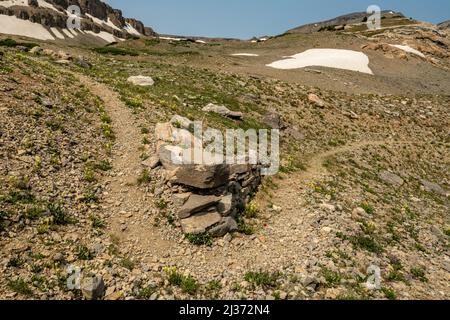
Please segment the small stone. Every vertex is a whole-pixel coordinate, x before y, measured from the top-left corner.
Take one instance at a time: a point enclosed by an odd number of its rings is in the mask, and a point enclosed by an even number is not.
[[[308,99],[309,101],[317,106],[322,108],[325,107],[325,102],[315,94],[312,94],[312,93],[308,95]]]
[[[329,212],[333,212],[336,211],[336,207],[334,205],[328,204],[321,204],[320,207],[322,209]]]
[[[219,213],[223,216],[229,216],[232,214],[233,206],[233,195],[231,194],[229,194],[225,196],[218,202],[217,207]]]
[[[155,169],[160,163],[160,161],[159,157],[155,156],[153,156],[141,162],[141,164],[145,167],[147,167],[151,169]]]
[[[229,217],[224,217],[219,223],[218,225],[213,227],[212,229],[208,231],[213,237],[222,237],[227,234],[238,230],[238,226],[236,221],[233,218]]]
[[[190,120],[184,117],[178,115],[174,115],[176,116],[173,116],[170,122],[172,126],[176,127],[174,128],[179,128],[187,130],[189,130],[193,129],[193,127],[194,123]]]

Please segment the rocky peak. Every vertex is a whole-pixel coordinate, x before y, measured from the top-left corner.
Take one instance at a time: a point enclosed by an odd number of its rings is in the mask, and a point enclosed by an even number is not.
[[[130,36],[140,36],[138,35],[153,36],[157,34],[150,28],[145,27],[143,23],[135,19],[124,17],[121,10],[113,8],[100,0],[34,0],[22,1],[0,0],[0,15],[10,16],[14,16],[20,19],[40,24],[47,28],[66,28],[66,24],[68,16],[67,8],[72,5],[76,5],[80,7],[82,16],[81,26],[81,30],[93,31],[95,34],[103,31],[119,38],[126,38]]]

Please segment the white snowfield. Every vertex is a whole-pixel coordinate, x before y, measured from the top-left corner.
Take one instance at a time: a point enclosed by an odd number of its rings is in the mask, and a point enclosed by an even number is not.
[[[414,54],[419,56],[423,58],[425,58],[425,55],[421,52],[407,45],[390,45],[390,46],[397,48],[406,52]]]
[[[234,53],[236,54],[231,54],[231,56],[239,56],[254,57],[258,57],[259,55],[260,54],[244,53]]]
[[[184,39],[179,38],[167,37],[159,37],[159,39],[171,41],[181,41]]]
[[[40,24],[31,22],[27,20],[18,19],[14,16],[0,15],[0,33],[20,36],[24,36],[41,40],[55,40],[51,33]]]
[[[54,36],[59,39],[63,39],[61,40],[65,39],[64,35],[56,28],[52,27],[51,29],[50,27],[51,34],[52,32]]]
[[[70,38],[74,38],[74,35],[71,33],[70,33],[68,29],[62,29],[62,31],[66,36]]]
[[[287,58],[287,59],[276,61],[267,65],[269,67],[286,70],[292,69],[296,69],[313,66],[320,66],[332,68],[349,70],[369,74],[373,74],[372,70],[369,67],[369,58],[364,53],[350,50],[336,49],[311,49],[301,53],[297,54]]]

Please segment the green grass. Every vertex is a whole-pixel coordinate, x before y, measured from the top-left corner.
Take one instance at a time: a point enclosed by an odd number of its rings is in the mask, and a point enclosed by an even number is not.
[[[143,288],[142,287],[136,295],[136,298],[139,300],[149,300],[152,295],[156,292],[156,288],[155,288],[151,286],[146,286],[148,287]]]
[[[405,278],[403,274],[398,270],[393,270],[387,275],[387,279],[394,282],[396,281],[400,282],[405,281]]]
[[[322,273],[326,281],[326,283],[327,287],[332,288],[338,286],[341,282],[342,278],[340,274],[337,272],[335,272],[326,268],[325,267],[322,271]]]
[[[186,234],[185,236],[187,240],[191,243],[195,245],[199,245],[199,246],[203,245],[208,246],[212,246],[213,242],[213,240],[212,236],[208,233],[202,233],[200,234]]]
[[[62,206],[58,204],[50,203],[47,207],[48,211],[49,211],[55,225],[62,225],[62,226],[75,223],[75,218],[70,215],[71,214],[66,213]]]
[[[119,55],[122,56],[138,56],[138,53],[127,49],[125,49],[114,47],[101,47],[92,49],[94,52],[101,54]]]
[[[242,217],[240,217],[237,219],[238,227],[238,232],[247,235],[253,235],[255,232],[255,228],[252,226],[246,223]]]
[[[151,178],[150,171],[146,169],[145,169],[141,172],[140,176],[137,179],[137,184],[140,185],[146,184],[150,182],[151,182]]]
[[[374,207],[369,204],[365,202],[364,202],[360,204],[361,208],[365,210],[364,211],[368,214],[372,215],[376,212],[375,211]]]
[[[6,225],[5,221],[9,215],[9,213],[5,211],[1,210],[0,211],[0,232],[5,231],[6,229]]]
[[[121,266],[131,271],[135,268],[135,262],[128,257],[123,257],[121,261]]]
[[[373,238],[369,236],[365,236],[359,235],[358,236],[354,236],[350,238],[350,242],[354,244],[356,246],[362,249],[364,249],[370,252],[378,254],[383,252],[383,249],[381,245]]]
[[[87,189],[83,195],[83,199],[82,197],[83,202],[88,203],[97,203],[99,199],[94,190],[90,189]]]
[[[38,46],[38,45],[34,43],[24,42],[18,42],[12,39],[8,38],[6,39],[4,39],[0,40],[0,47],[11,47],[9,48],[20,46],[27,47],[25,48],[31,49],[34,47]]]
[[[168,205],[168,203],[163,199],[158,199],[154,201],[155,205],[158,209],[163,210],[167,209]]]
[[[15,257],[11,257],[8,262],[7,265],[7,267],[16,268],[21,267],[24,261],[18,257],[17,256]]]
[[[94,257],[94,253],[87,247],[83,245],[79,245],[76,249],[76,255],[79,260],[81,260],[88,261],[93,259]]]
[[[425,270],[423,268],[417,267],[415,267],[411,269],[411,273],[414,278],[419,280],[422,282],[428,282],[428,280],[426,276]]]
[[[382,288],[381,290],[387,299],[392,300],[396,300],[397,298],[397,296],[394,290],[390,288]]]
[[[8,287],[15,292],[26,296],[29,296],[33,294],[33,292],[32,290],[24,279],[20,278],[17,279],[8,281]]]
[[[101,229],[105,228],[106,224],[102,219],[97,216],[93,215],[90,216],[90,217],[92,228],[97,229]]]
[[[95,166],[96,169],[100,170],[105,172],[111,170],[112,168],[112,166],[109,161],[105,160],[101,160],[103,161],[99,161]]]
[[[252,218],[256,218],[259,212],[259,208],[257,206],[254,202],[251,202],[245,207],[244,214],[245,217],[250,219]]]
[[[222,289],[222,285],[220,281],[216,280],[212,280],[206,284],[205,289],[209,291],[218,291]]]
[[[169,284],[171,285],[181,287],[182,291],[191,295],[196,293],[199,287],[199,285],[196,279],[195,279],[191,276],[190,275],[186,276],[180,273],[174,268],[167,268],[166,272],[168,279]]]
[[[275,273],[261,272],[247,272],[244,276],[244,280],[256,286],[266,287],[276,287],[276,283],[278,278],[279,278],[279,274]]]
[[[45,212],[44,208],[38,205],[34,205],[32,206],[27,208],[24,215],[27,219],[34,220],[36,220],[41,217],[41,215]]]

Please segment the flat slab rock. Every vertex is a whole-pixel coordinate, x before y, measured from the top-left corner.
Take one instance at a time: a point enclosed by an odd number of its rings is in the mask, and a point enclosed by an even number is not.
[[[382,180],[387,183],[392,185],[401,186],[404,184],[404,180],[399,176],[395,174],[388,171],[382,171],[379,176],[381,180]]]
[[[151,77],[139,75],[140,76],[132,76],[127,79],[127,81],[135,85],[140,86],[152,86],[154,85],[154,81]]]
[[[182,229],[185,234],[197,234],[206,233],[207,229],[217,224],[222,220],[222,216],[217,212],[213,212],[201,213],[197,214],[185,219],[183,219],[180,221]]]
[[[206,196],[193,194],[189,198],[185,204],[179,209],[178,215],[180,219],[184,219],[190,217],[193,213],[199,212],[212,206],[218,203],[221,198],[213,195],[208,195]]]

